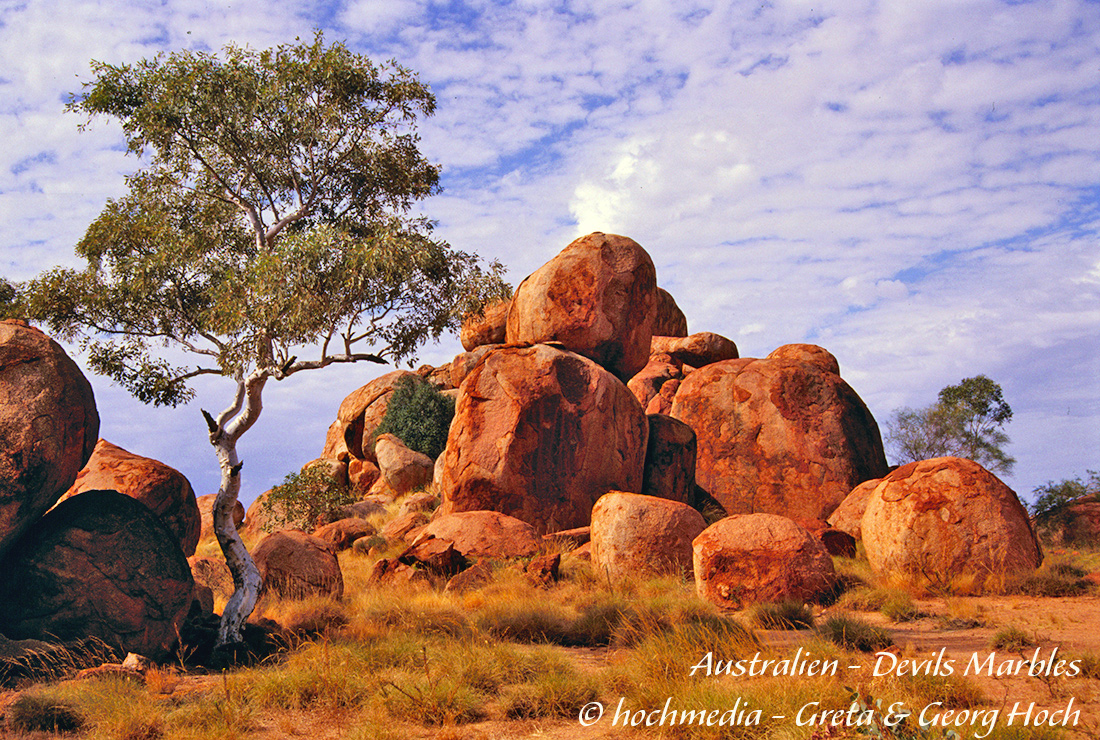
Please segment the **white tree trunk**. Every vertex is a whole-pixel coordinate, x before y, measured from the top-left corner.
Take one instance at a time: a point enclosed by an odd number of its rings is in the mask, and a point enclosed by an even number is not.
[[[242,642],[242,626],[256,605],[263,582],[256,565],[239,536],[232,516],[240,490],[240,464],[236,449],[237,440],[257,419],[262,409],[261,395],[268,373],[257,371],[239,383],[235,404],[227,409],[211,424],[210,439],[221,467],[221,482],[213,510],[214,529],[234,582],[235,589],[222,614],[216,647]]]

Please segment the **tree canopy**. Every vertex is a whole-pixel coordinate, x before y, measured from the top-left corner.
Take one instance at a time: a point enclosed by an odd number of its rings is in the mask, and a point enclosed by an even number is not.
[[[1012,419],[1012,410],[1004,399],[1001,387],[985,375],[977,375],[941,389],[936,404],[920,409],[904,408],[896,411],[886,425],[885,444],[895,462],[903,463],[943,456],[956,456],[970,459],[995,472],[1010,474],[1016,461],[1003,450],[1010,440],[1001,428]]]
[[[91,120],[103,116],[119,121],[129,149],[144,165],[127,179],[128,193],[108,203],[76,247],[87,264],[83,270],[54,269],[18,288],[14,297],[0,284],[0,305],[45,323],[67,338],[82,338],[93,370],[117,381],[146,403],[175,405],[193,397],[188,381],[204,374],[227,376],[237,383],[233,399],[218,416],[202,411],[223,475],[214,511],[215,529],[237,588],[224,611],[219,644],[239,642],[241,625],[254,606],[260,586],[259,573],[231,523],[231,513],[241,485],[236,442],[259,418],[266,381],[340,362],[409,360],[420,344],[458,326],[462,316],[490,299],[508,295],[499,264],[483,267],[478,258],[432,238],[432,223],[410,212],[415,203],[439,190],[439,169],[420,153],[415,122],[434,111],[434,97],[412,72],[395,64],[378,66],[338,43],[327,45],[319,32],[313,40],[260,51],[230,45],[219,55],[183,50],[124,66],[93,62],[94,77],[67,107]]]

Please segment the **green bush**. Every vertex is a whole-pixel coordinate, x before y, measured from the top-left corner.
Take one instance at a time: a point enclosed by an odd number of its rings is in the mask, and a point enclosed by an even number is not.
[[[403,377],[396,383],[388,404],[385,416],[374,433],[374,439],[385,433],[394,434],[409,448],[436,459],[445,447],[451,421],[455,412],[455,403],[453,399],[442,394],[436,387],[419,377],[410,375]]]
[[[335,478],[324,465],[313,465],[298,473],[287,474],[282,484],[273,488],[260,507],[269,516],[274,529],[298,528],[308,531],[312,530],[320,520],[332,514],[342,506],[353,503],[358,499],[346,483]]]

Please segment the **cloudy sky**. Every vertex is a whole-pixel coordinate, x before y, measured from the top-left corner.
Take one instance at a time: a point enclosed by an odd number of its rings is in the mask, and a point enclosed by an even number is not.
[[[343,2],[0,0],[0,276],[21,281],[52,265],[77,266],[71,248],[138,162],[123,155],[120,130],[103,122],[82,133],[62,105],[90,77],[89,60],[123,63],[182,47],[215,51],[230,42],[261,48],[312,36],[314,27],[379,61],[392,58],[418,72],[438,96],[438,113],[421,124],[424,152],[443,166],[445,191],[423,206],[453,247],[503,261],[515,284],[579,235],[599,230],[633,237],[653,255],[660,284],[675,295],[693,331],[712,330],[736,340],[743,356],[760,356],[787,342],[817,342],[838,356],[843,374],[883,423],[897,407],[928,405],[941,387],[980,373],[999,381],[1016,415],[1008,428],[1018,469],[1004,480],[1026,499],[1035,486],[1100,468],[1100,3],[1081,0],[779,0],[768,2],[665,0],[494,1],[358,0]],[[380,372],[373,367],[328,369],[269,386],[260,423],[241,442],[247,501],[319,453],[342,396]],[[193,404],[170,411],[146,408],[101,377],[93,377],[106,439],[184,470],[200,494],[216,491],[218,472],[198,409],[221,410],[234,390],[224,381],[206,380]],[[424,348],[419,359],[437,366],[461,350],[455,340]]]

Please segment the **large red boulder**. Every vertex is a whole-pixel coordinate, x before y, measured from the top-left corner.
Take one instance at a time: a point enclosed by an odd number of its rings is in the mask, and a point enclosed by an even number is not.
[[[321,457],[338,460],[359,459],[376,463],[372,436],[385,415],[389,400],[398,381],[407,376],[417,376],[411,371],[397,370],[376,378],[348,395],[342,402],[337,413],[337,420],[330,426]]]
[[[887,465],[877,424],[860,397],[837,375],[801,361],[746,359],[719,362],[693,371],[680,383],[670,414],[694,428],[698,439],[696,481],[731,513],[769,513],[808,519],[825,519],[860,482],[885,475]]]
[[[697,537],[693,544],[695,582],[699,596],[723,608],[739,609],[750,603],[791,600],[806,601],[816,600],[830,590],[835,582],[835,573],[831,559],[823,544],[805,529],[789,518],[770,514],[758,513],[731,516],[717,521]]]
[[[591,519],[591,561],[598,577],[616,584],[637,577],[667,574],[684,575],[692,572],[692,543],[707,527],[702,515],[687,504],[651,496],[613,491],[600,498],[593,507]]]
[[[531,525],[518,519],[493,511],[465,511],[439,516],[426,525],[417,535],[417,539],[435,538],[452,542],[457,551],[468,558],[486,557],[491,558],[519,558],[532,556],[541,548],[542,540]]]
[[[873,570],[880,573],[904,573],[927,579],[939,587],[952,587],[960,578],[982,585],[990,575],[1000,576],[1033,570],[1042,563],[1042,553],[1026,512],[1014,492],[994,475],[973,461],[951,457],[909,463],[890,473],[876,486],[869,499],[862,523],[862,537],[868,560]]]
[[[185,556],[193,555],[200,537],[202,524],[201,516],[193,489],[183,474],[162,462],[134,454],[101,438],[96,445],[91,457],[63,498],[68,498],[90,490],[115,490],[142,503],[157,515],[177,537]]]
[[[688,326],[686,317],[671,294],[658,286],[657,293],[656,315],[653,330],[654,336],[683,337],[688,335]]]
[[[688,425],[670,416],[662,414],[648,414],[649,430],[642,494],[690,504],[694,498],[697,441],[695,433]]]
[[[0,448],[0,557],[11,548],[21,535],[51,507],[72,483],[91,455],[98,437],[99,419],[91,387],[79,369],[59,345],[40,331],[20,321],[0,320],[0,439],[4,440]]]
[[[501,344],[505,342],[507,318],[512,302],[510,298],[497,301],[486,305],[481,313],[468,315],[464,318],[459,335],[462,346],[468,353],[476,348],[484,345]]]
[[[334,546],[328,542],[298,530],[284,530],[270,534],[262,540],[251,553],[263,580],[264,593],[274,593],[283,598],[302,599],[311,596],[331,596],[339,598],[343,595],[343,578]]]
[[[13,639],[38,638],[67,641],[96,637],[124,653],[135,652],[157,660],[165,657],[172,649],[191,602],[194,583],[189,565],[179,546],[177,537],[144,505],[115,491],[88,491],[63,502],[36,523],[9,553],[0,572],[0,632]]]
[[[432,481],[434,469],[434,462],[429,456],[409,448],[397,437],[391,434],[378,435],[375,445],[375,453],[381,475],[387,486],[399,496],[421,489]]]
[[[555,257],[524,280],[516,290],[508,316],[506,337],[508,343],[560,342],[564,348],[592,359],[625,382],[643,368],[648,360],[657,300],[655,268],[649,254],[631,238],[597,232],[575,240]]]
[[[443,497],[440,514],[493,509],[528,522],[542,533],[586,525],[595,500],[610,490],[641,491],[649,423],[638,402],[622,382],[588,358],[547,345],[506,347],[488,354],[464,381],[456,406],[439,478]]]

